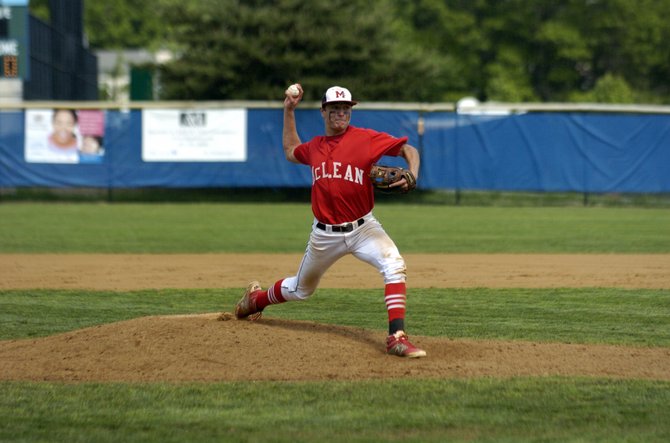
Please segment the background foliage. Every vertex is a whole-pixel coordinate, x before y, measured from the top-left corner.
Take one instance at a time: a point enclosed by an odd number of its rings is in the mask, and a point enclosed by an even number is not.
[[[218,99],[278,100],[278,92],[291,82],[300,81],[306,87],[308,100],[317,99],[324,89],[336,82],[351,87],[358,99],[381,101],[454,101],[468,95],[483,100],[512,101],[566,101],[670,103],[670,46],[664,43],[670,40],[670,0],[532,0],[313,0],[309,2],[298,0],[169,0],[97,2],[85,1],[85,29],[92,48],[165,48],[173,50],[177,58],[160,68],[163,99],[213,100]],[[48,16],[47,0],[33,0],[30,5],[36,15]]]

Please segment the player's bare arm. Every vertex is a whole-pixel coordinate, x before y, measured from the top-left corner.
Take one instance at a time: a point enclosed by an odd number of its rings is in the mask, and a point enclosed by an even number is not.
[[[283,147],[286,159],[291,162],[296,163],[300,162],[294,157],[294,149],[302,143],[298,135],[295,118],[295,109],[298,105],[303,95],[302,87],[298,84],[296,84],[300,93],[296,96],[292,95],[288,88],[285,94],[284,107],[283,141]]]
[[[407,164],[407,169],[409,169],[418,181],[420,162],[420,155],[418,150],[412,146],[408,144],[404,144],[401,148],[399,155],[404,158]],[[407,181],[403,178],[397,182],[390,185],[390,187],[401,186],[404,188],[408,187]]]

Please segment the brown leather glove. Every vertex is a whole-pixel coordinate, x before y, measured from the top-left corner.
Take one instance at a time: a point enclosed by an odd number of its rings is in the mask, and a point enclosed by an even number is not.
[[[374,188],[385,193],[408,193],[416,188],[416,179],[410,170],[397,167],[378,165],[373,165],[370,171],[369,176],[372,181]],[[404,179],[407,181],[407,189],[402,186],[391,186],[392,184]]]

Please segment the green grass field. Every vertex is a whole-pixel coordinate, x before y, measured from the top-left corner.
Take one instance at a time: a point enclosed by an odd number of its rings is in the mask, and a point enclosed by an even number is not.
[[[510,380],[489,379],[430,381],[413,380],[380,382],[228,383],[204,384],[100,384],[0,383],[3,399],[0,403],[0,441],[133,442],[276,441],[281,442],[376,442],[383,441],[422,442],[469,441],[492,442],[540,441],[545,442],[662,442],[668,439],[668,409],[670,390],[667,383],[569,378],[521,378]]]
[[[47,204],[19,203],[0,205],[0,253],[26,252],[179,253],[223,252],[303,252],[312,219],[309,204],[152,204]],[[378,206],[375,213],[402,252],[451,253],[473,252],[618,253],[670,253],[670,209],[556,207],[554,208],[460,207],[388,204]]]
[[[644,442],[670,442],[670,382],[595,378],[526,377],[513,379],[429,380],[408,379],[388,381],[278,383],[268,382],[200,384],[141,383],[44,383],[0,382],[0,441],[169,441],[311,441]],[[302,252],[310,224],[309,206],[301,204],[18,204],[0,204],[0,253],[76,252],[131,253],[223,252]],[[521,340],[670,347],[670,290],[628,290],[613,288],[561,289],[431,289],[414,290],[409,300],[409,324],[413,334],[464,338]],[[622,208],[489,208],[418,205],[380,205],[375,213],[404,252],[670,253],[670,210]],[[44,336],[87,326],[153,314],[216,312],[230,308],[239,296],[240,288],[213,290],[108,291],[0,290],[0,340]],[[321,289],[310,302],[272,307],[272,316],[378,329],[386,320],[376,291]]]

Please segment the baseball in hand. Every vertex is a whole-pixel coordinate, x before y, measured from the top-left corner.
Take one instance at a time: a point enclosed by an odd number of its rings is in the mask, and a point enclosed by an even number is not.
[[[287,92],[290,96],[295,97],[299,96],[300,92],[300,91],[297,85],[295,84],[292,85],[287,88]]]

